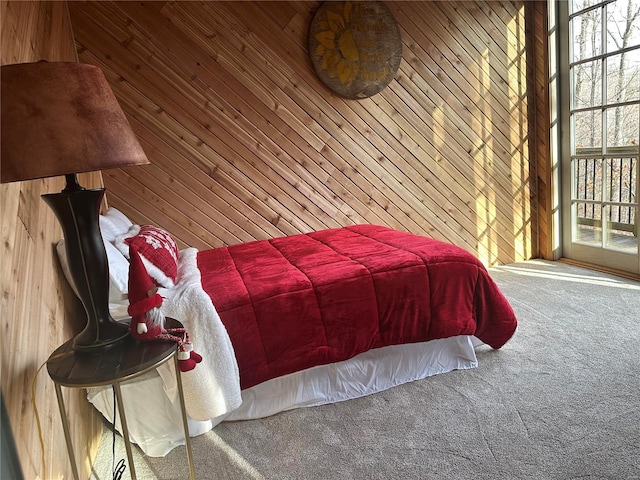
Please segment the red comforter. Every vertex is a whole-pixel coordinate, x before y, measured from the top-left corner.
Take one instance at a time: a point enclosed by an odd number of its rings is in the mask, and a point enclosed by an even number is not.
[[[204,290],[209,294],[229,335],[236,354],[243,389],[273,378],[317,365],[345,360],[367,350],[389,345],[422,341],[459,335],[474,335],[493,348],[500,348],[514,333],[517,323],[512,309],[481,263],[472,255],[458,247],[428,238],[373,225],[358,225],[254,242],[198,252],[198,262]]]

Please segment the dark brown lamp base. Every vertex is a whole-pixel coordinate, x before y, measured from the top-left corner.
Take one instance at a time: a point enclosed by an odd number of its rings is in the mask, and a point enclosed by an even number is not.
[[[101,203],[105,189],[85,189],[78,184],[76,175],[66,175],[67,185],[61,193],[42,195],[43,200],[52,208],[62,227],[70,273],[88,318],[87,324],[83,331],[74,338],[73,349],[78,351],[93,350],[109,346],[129,336],[129,325],[114,320],[109,313],[109,279],[108,260],[99,227],[99,215]]]

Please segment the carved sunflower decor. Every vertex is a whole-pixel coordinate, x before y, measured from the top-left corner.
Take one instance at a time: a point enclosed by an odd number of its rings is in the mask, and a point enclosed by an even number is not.
[[[309,50],[311,59],[318,76],[332,91],[348,99],[360,99],[369,97],[381,91],[390,83],[398,69],[402,55],[402,47],[400,31],[395,19],[384,3],[367,1],[343,2],[327,1],[320,6],[311,23],[309,33]]]

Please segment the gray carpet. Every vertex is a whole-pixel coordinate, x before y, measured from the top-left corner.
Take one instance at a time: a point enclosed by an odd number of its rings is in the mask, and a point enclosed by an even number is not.
[[[514,307],[520,323],[514,338],[498,352],[484,346],[478,350],[478,369],[452,372],[401,386],[371,396],[327,406],[300,409],[253,421],[224,423],[205,435],[192,439],[197,479],[496,479],[640,479],[640,283],[556,262],[530,261],[490,269],[491,274]],[[164,458],[144,458],[136,448],[138,479],[188,479],[185,449],[181,446]],[[103,437],[93,479],[111,479],[111,431],[107,431]],[[125,457],[121,441],[117,437],[116,460]]]

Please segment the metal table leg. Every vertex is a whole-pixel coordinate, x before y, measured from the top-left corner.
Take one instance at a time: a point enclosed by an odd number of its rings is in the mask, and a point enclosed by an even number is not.
[[[129,434],[128,426],[127,426],[125,413],[120,386],[120,382],[113,383],[113,387],[115,391],[117,401],[118,411],[120,415],[123,436],[132,480],[137,480],[130,441]]]
[[[69,424],[62,394],[61,387],[58,383],[55,383],[55,389],[61,418],[69,457],[73,474],[75,480],[79,480],[79,475],[73,447],[71,439]]]
[[[185,438],[185,445],[186,449],[190,475],[190,480],[195,480],[195,473],[189,432],[183,388],[182,384],[181,373],[178,367],[178,356],[176,352],[174,356],[174,362],[176,378],[179,396],[179,401],[180,405]]]

